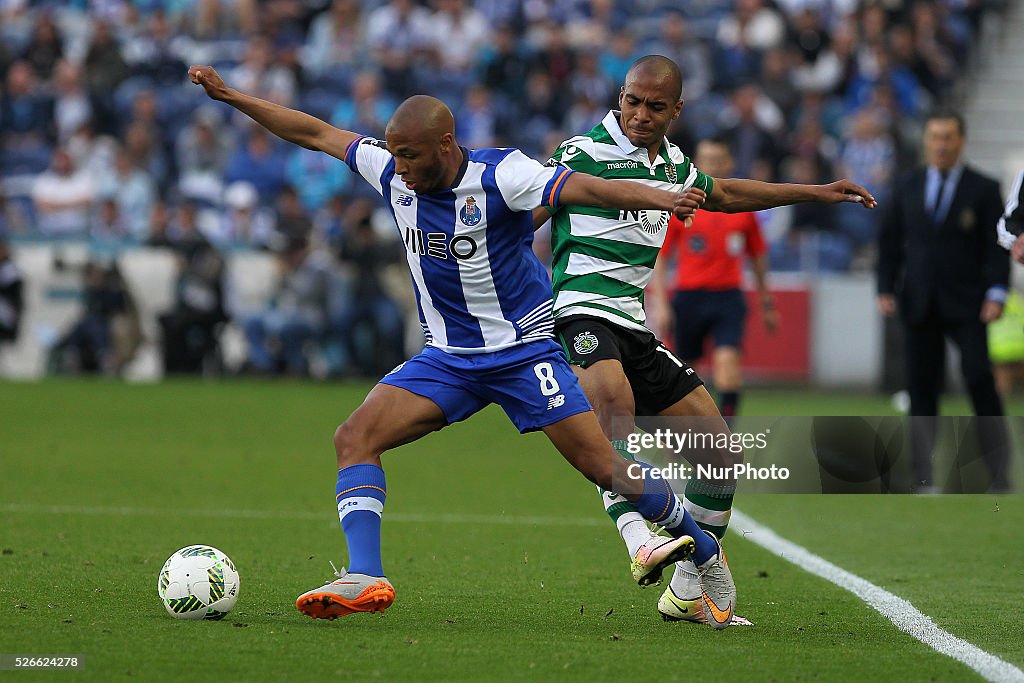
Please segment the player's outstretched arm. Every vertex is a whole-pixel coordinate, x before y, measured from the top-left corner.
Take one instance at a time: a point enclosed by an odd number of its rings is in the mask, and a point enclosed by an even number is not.
[[[313,116],[248,95],[228,86],[212,66],[194,65],[189,68],[189,77],[193,83],[202,86],[211,99],[221,101],[237,109],[280,138],[307,148],[324,152],[342,160],[348,145],[360,136],[352,132],[336,128]]]
[[[714,211],[733,213],[755,211],[805,202],[819,202],[831,204],[846,202],[860,203],[867,208],[875,208],[877,203],[871,194],[864,188],[848,180],[841,180],[825,185],[786,184],[772,183],[743,179],[722,179],[714,178],[711,194],[703,208]]]
[[[653,210],[672,211],[681,221],[693,215],[706,199],[705,193],[699,189],[691,188],[684,192],[674,192],[662,190],[626,180],[609,180],[578,172],[567,177],[559,198],[559,205],[572,205],[625,210]]]

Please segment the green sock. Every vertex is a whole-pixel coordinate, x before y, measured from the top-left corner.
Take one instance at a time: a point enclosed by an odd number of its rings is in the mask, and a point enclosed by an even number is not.
[[[731,515],[732,502],[735,494],[736,484],[723,485],[693,478],[687,481],[684,496],[684,507],[690,514],[701,528],[712,533],[721,540],[726,533]]]

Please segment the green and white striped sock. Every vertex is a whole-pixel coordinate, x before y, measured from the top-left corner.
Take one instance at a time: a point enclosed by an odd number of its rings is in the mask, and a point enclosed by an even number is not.
[[[721,540],[724,536],[727,530],[731,516],[732,502],[735,494],[736,484],[723,485],[691,478],[687,483],[684,495],[684,507],[702,529],[709,531]]]
[[[621,537],[626,545],[631,560],[639,549],[652,535],[646,521],[633,504],[621,495],[598,488],[606,512],[615,524]],[[634,460],[633,456],[626,450],[626,442],[622,440],[614,440],[610,442],[616,451],[626,459]]]

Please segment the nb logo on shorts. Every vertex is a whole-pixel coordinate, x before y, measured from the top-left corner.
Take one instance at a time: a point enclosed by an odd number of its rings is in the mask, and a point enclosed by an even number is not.
[[[550,410],[555,408],[562,407],[565,403],[565,398],[564,394],[559,394],[549,399],[548,403],[547,410]]]
[[[579,334],[574,337],[574,349],[580,354],[586,355],[591,353],[596,350],[599,344],[598,338],[588,330]]]

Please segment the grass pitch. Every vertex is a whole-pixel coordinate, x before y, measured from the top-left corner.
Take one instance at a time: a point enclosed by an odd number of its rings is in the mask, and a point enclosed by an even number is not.
[[[134,386],[100,381],[0,385],[0,654],[84,655],[85,671],[32,674],[33,679],[162,681],[214,676],[221,680],[511,680],[522,679],[597,680],[978,680],[969,669],[917,642],[851,595],[762,550],[731,529],[726,544],[739,589],[739,612],[757,625],[718,632],[696,625],[663,623],[654,610],[661,588],[639,589],[630,581],[625,553],[592,488],[564,463],[541,435],[520,436],[495,408],[385,456],[389,493],[383,528],[385,566],[399,597],[384,615],[355,615],[332,622],[308,620],[294,609],[295,596],[330,577],[329,559],[344,565],[346,549],[333,507],[335,469],[331,438],[334,428],[361,400],[368,387],[268,382]],[[739,496],[738,506],[783,536],[910,601],[943,628],[1018,666],[1024,665],[1024,641],[1019,637],[1024,591],[1024,496]],[[215,545],[233,557],[242,578],[236,609],[222,622],[184,622],[168,618],[156,595],[156,574],[171,551],[193,542]],[[751,414],[886,414],[889,403],[880,397],[750,391],[744,409]]]

